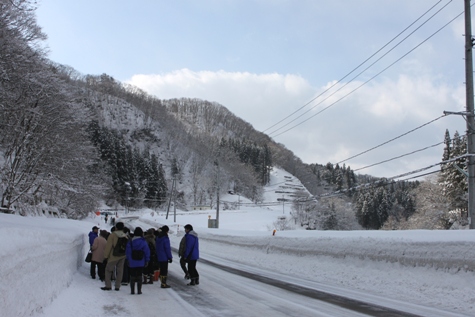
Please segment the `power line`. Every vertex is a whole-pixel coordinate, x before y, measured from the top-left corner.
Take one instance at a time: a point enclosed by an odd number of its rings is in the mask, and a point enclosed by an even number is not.
[[[426,173],[419,175],[414,176],[404,179],[398,181],[405,181],[410,179],[414,179],[429,175],[433,174],[438,173],[441,171],[437,170],[435,171],[434,171]]]
[[[463,14],[463,12],[458,15],[445,24],[435,32],[433,33],[423,41],[417,45],[395,61],[373,76],[369,79],[358,86],[340,98],[315,114],[302,121],[282,132],[273,136],[276,137],[281,135],[308,121],[334,105],[345,98],[353,93],[371,81],[390,68],[400,61],[430,39],[455,20]]]
[[[431,148],[444,144],[446,142],[445,140],[443,141],[438,143],[430,146],[407,153],[399,156],[395,157],[376,163],[353,170],[354,171],[358,171],[364,169],[384,163],[403,157],[411,155],[428,149]],[[450,142],[454,142],[456,139],[457,138],[452,138],[451,137]]]
[[[363,184],[349,188],[330,193],[314,196],[314,198],[321,198],[334,197],[344,195],[347,191],[366,189],[374,188],[391,184],[395,182],[395,179],[419,173],[427,170],[437,166],[448,164],[467,157],[471,156],[475,156],[475,154],[466,154],[444,161],[439,162],[426,167],[391,177],[387,178],[383,178],[377,181]],[[440,171],[435,171],[415,176],[397,181],[403,181],[405,180],[417,178],[439,172]]]
[[[389,143],[398,139],[415,131],[438,120],[446,116],[444,115],[441,116],[436,118],[413,129],[405,133],[387,141],[380,144],[360,153],[338,162],[335,164],[339,164],[367,153],[371,151]]]
[[[353,170],[354,172],[371,167],[385,163],[393,160],[397,159],[414,154],[428,149],[431,148],[444,144],[444,141],[443,141],[436,144],[420,149],[407,153],[402,155],[385,160],[380,162],[369,165],[356,169]]]
[[[422,15],[413,22],[402,31],[365,60],[347,74],[304,105],[280,121],[263,131],[264,132],[268,130],[277,125],[301,110],[334,87],[359,68],[380,52],[396,39],[399,37],[417,22],[421,19],[427,14],[443,0],[440,0]],[[314,108],[322,103],[337,92],[346,86],[363,73],[379,61],[403,42],[413,34],[430,20],[449,4],[449,2],[440,9],[424,22],[408,35],[383,55],[355,76],[348,82],[344,85],[311,108],[302,114],[291,121],[287,123],[281,127],[269,133],[270,135],[280,130],[304,115]]]
[[[377,181],[363,184],[349,188],[333,192],[320,195],[315,195],[304,199],[300,198],[296,199],[300,202],[312,201],[319,198],[326,198],[340,196],[345,194],[350,191],[357,190],[374,188],[384,186],[395,183],[397,178],[397,181],[406,181],[406,180],[418,178],[440,172],[438,170],[422,174],[403,179],[399,179],[399,178],[416,174],[428,170],[437,166],[443,165],[455,162],[461,159],[466,158],[470,156],[475,156],[475,154],[465,154],[460,156],[447,160],[436,163],[419,169],[394,176],[387,178],[383,178]],[[282,201],[278,201],[276,202],[248,203],[239,203],[242,205],[275,206],[282,205]],[[292,204],[292,201],[283,201],[287,204]]]

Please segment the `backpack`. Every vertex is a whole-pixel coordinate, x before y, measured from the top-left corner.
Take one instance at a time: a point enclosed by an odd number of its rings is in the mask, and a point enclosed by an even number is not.
[[[128,238],[126,237],[119,237],[117,242],[113,250],[113,256],[125,256],[126,252],[126,247],[128,240]]]
[[[135,260],[142,260],[144,256],[144,252],[141,250],[132,250],[132,259]]]
[[[130,241],[130,245],[132,250],[132,259],[135,260],[141,260],[143,259],[144,253],[142,250],[133,249],[133,246],[132,241]]]

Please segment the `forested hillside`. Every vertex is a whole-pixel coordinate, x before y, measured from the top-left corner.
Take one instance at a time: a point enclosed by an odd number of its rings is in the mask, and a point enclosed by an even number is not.
[[[350,166],[317,163],[305,164],[290,151],[230,112],[225,106],[204,100],[183,98],[162,100],[130,85],[119,82],[107,75],[84,75],[67,66],[58,64],[48,59],[42,43],[46,36],[35,22],[34,7],[27,1],[18,0],[12,1],[0,0],[0,194],[2,211],[21,214],[41,214],[74,218],[83,218],[104,201],[108,206],[127,208],[164,208],[172,200],[183,210],[199,206],[215,207],[219,193],[233,191],[260,204],[264,186],[269,183],[269,175],[273,166],[277,166],[297,177],[311,194],[297,197],[293,203],[293,219],[288,220],[308,229],[354,229],[449,228],[456,222],[462,224],[466,218],[466,186],[463,175],[452,165],[444,165],[436,181],[416,182],[396,182],[354,173]],[[445,161],[464,151],[464,139],[456,133],[452,139],[447,131],[445,152],[440,154]],[[465,169],[465,162],[459,159],[456,163],[459,171]]]

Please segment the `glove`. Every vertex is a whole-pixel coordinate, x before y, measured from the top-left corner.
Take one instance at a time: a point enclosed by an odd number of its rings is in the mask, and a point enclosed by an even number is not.
[[[168,262],[171,263],[172,263],[172,259],[169,259]]]
[[[144,268],[145,267],[149,266],[148,265],[148,262],[145,262]]]
[[[107,258],[103,260],[103,264],[106,265],[107,265],[108,259]]]
[[[188,263],[189,261],[189,259],[188,258],[184,258],[185,263]]]

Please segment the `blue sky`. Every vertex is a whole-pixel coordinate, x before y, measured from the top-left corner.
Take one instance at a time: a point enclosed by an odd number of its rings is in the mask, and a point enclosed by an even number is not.
[[[461,111],[465,108],[463,15],[429,39],[431,35],[463,11],[463,1],[435,0],[308,0],[209,0],[195,1],[55,0],[42,0],[37,11],[38,22],[48,36],[49,56],[53,61],[71,66],[83,74],[108,74],[121,81],[131,83],[162,99],[188,97],[218,102],[261,131],[265,131],[307,163],[336,163],[400,135],[440,116],[444,110]],[[443,140],[445,129],[465,133],[465,122],[462,117],[450,116],[441,119],[405,137],[345,163],[355,169],[433,145]],[[443,147],[439,146],[423,152],[362,170],[358,173],[391,177],[440,162]],[[326,94],[310,102],[381,48],[433,6],[430,12],[376,56],[387,55],[365,72],[350,82],[367,64],[335,86]],[[267,129],[299,109],[302,116],[280,130],[273,133],[280,125]],[[361,85],[400,58],[399,62],[366,84]],[[403,58],[401,57],[419,45],[417,49]],[[413,30],[414,34],[402,41]],[[435,17],[423,23],[438,11]],[[400,42],[394,50],[386,52]]]

